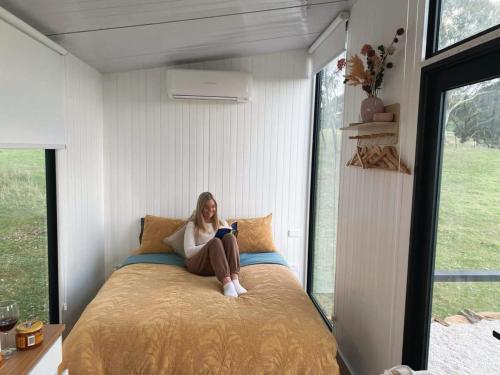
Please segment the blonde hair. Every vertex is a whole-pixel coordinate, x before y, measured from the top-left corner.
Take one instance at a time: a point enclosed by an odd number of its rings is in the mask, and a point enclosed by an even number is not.
[[[207,228],[206,229],[206,224],[202,214],[204,207],[211,199],[214,203],[216,208],[215,213],[211,219],[211,222],[215,231],[217,231],[222,224],[218,216],[218,206],[216,201],[213,195],[209,192],[204,192],[199,195],[197,203],[196,209],[191,216],[189,220],[194,222],[197,235],[200,230],[205,232]]]

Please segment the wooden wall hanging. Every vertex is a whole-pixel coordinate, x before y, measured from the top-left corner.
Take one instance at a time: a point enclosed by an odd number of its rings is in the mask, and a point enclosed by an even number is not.
[[[406,164],[402,161],[400,159],[397,149],[393,146],[370,145],[366,146],[360,145],[358,140],[358,145],[356,149],[356,152],[346,165],[351,166],[360,167],[364,169],[372,168],[389,170],[403,172],[401,173],[411,174],[410,170]]]
[[[399,135],[399,123],[400,103],[395,103],[385,107],[385,112],[389,112],[394,113],[394,122],[388,122],[355,123],[339,129],[345,131],[355,131],[359,134],[348,138],[357,140],[356,152],[346,165],[366,169],[372,168],[396,171],[407,174],[411,174],[410,169],[400,158],[397,147]]]

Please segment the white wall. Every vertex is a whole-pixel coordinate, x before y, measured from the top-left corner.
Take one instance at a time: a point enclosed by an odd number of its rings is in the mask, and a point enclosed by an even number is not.
[[[343,167],[341,173],[335,300],[336,332],[340,350],[354,374],[380,374],[381,370],[389,368],[401,362],[411,208],[413,177],[399,173],[379,170],[365,170]],[[401,102],[400,141],[401,157],[413,171],[415,147],[420,65],[422,14],[416,14],[422,1],[385,0],[381,1],[359,0],[352,8],[348,36],[348,56],[358,52],[364,43],[371,43],[375,48],[379,43],[389,44],[397,27],[405,27],[407,33],[398,46],[398,53],[394,57],[395,69],[387,72],[385,84],[381,94],[386,104]],[[365,96],[360,88],[347,86],[345,101],[345,123],[358,122],[360,103]],[[341,164],[345,164],[351,157],[355,148],[355,142],[346,138],[350,135],[344,133]]]
[[[58,213],[59,281],[60,305],[67,304],[67,311],[62,311],[61,319],[67,326],[67,334],[87,304],[94,296],[104,281],[104,231],[103,186],[103,102],[102,75],[80,60],[70,55],[64,57],[65,73],[64,124],[66,149],[56,150],[56,160]]]
[[[166,68],[160,68],[105,75],[104,84],[105,213],[106,231],[106,274],[110,273],[114,264],[121,262],[138,244],[139,218],[147,214],[186,218],[192,211],[199,193],[208,190],[216,194],[223,217],[253,217],[273,213],[274,237],[278,248],[283,252],[290,264],[299,267],[299,279],[303,279],[305,247],[311,89],[307,53],[301,50],[266,55],[230,59],[188,65],[193,68],[247,71],[253,73],[255,93],[253,101],[245,104],[227,104],[187,102],[173,102],[166,97]],[[299,238],[288,238],[288,229],[299,230]]]

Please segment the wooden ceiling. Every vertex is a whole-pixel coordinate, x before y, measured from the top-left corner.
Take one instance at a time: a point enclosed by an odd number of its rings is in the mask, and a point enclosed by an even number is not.
[[[72,53],[102,72],[112,72],[171,65],[179,63],[256,54],[308,47],[340,11],[350,8],[354,0],[141,0],[0,0],[0,5],[60,44]]]

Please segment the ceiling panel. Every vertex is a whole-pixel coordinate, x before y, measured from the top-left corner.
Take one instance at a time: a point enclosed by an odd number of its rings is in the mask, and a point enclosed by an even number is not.
[[[352,1],[298,0],[212,0],[156,0],[0,0],[0,5],[49,36],[72,53],[104,73],[207,59],[264,53],[289,49],[307,47],[340,11],[349,8]]]
[[[5,8],[32,25],[44,34],[48,35],[120,27],[187,20],[200,18],[217,17],[227,15],[304,6],[310,4],[332,3],[344,1],[316,0],[214,0],[210,1],[204,0],[80,0],[1,0],[0,4]]]
[[[300,39],[296,37],[280,38],[279,49],[273,40],[242,43],[238,45],[220,47],[216,51],[208,47],[195,49],[181,50],[173,52],[153,54],[147,56],[147,58],[140,56],[129,56],[125,58],[115,59],[107,59],[94,62],[94,66],[99,66],[100,72],[115,72],[151,68],[161,66],[171,66],[179,64],[220,59],[231,57],[235,57],[248,56],[302,48],[304,43],[311,44],[314,38],[304,39]]]

